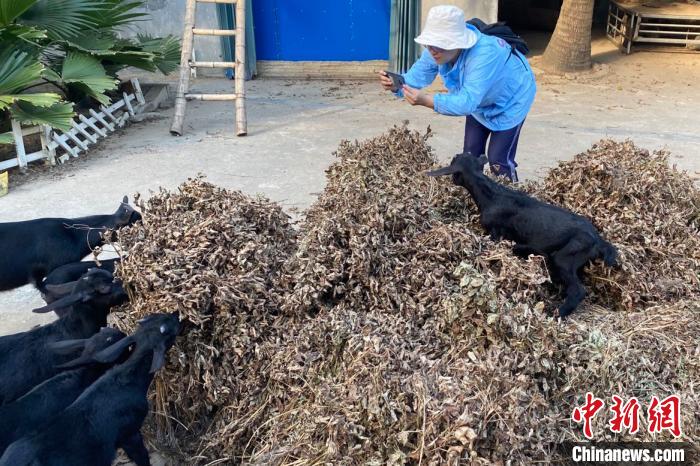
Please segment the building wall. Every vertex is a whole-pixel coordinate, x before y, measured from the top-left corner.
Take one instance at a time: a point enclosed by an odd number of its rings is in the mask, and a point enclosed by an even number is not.
[[[351,22],[332,24],[334,38],[340,28],[338,24],[351,25],[350,34],[342,34],[349,46],[339,50],[346,55],[323,58],[314,55],[304,56],[284,57],[273,47],[271,51],[274,60],[360,60],[347,63],[355,68],[366,62],[372,69],[365,74],[374,76],[377,67],[383,69],[387,66],[385,60],[388,53],[388,42],[389,0],[334,0],[326,4],[327,0],[318,0],[318,13],[314,17],[324,24],[323,15],[334,17],[330,13],[337,13],[335,17],[348,18]],[[150,16],[145,20],[141,21],[123,31],[123,36],[134,36],[139,33],[163,36],[171,34],[181,38],[184,27],[184,17],[186,0],[147,0],[143,11]],[[497,18],[498,0],[421,0],[421,25],[425,22],[428,10],[434,5],[443,4],[454,4],[463,9],[467,18],[478,17],[487,22],[495,22]],[[218,61],[223,59],[219,37],[195,37],[194,49],[198,60],[209,61]],[[301,38],[308,42],[305,46],[307,50],[317,54],[322,52],[324,36],[318,28],[308,29],[308,37],[300,37],[305,28],[296,28],[297,37],[289,39],[284,43],[291,46]],[[196,23],[199,28],[218,28],[215,4],[197,4]],[[313,0],[253,0],[253,12],[260,14],[265,6],[275,5],[280,6],[314,4]],[[255,18],[257,50],[262,51],[264,46],[261,34],[266,27],[260,19]],[[200,74],[221,76],[221,70],[200,69]],[[319,67],[317,74],[323,77],[327,71]],[[302,74],[315,76],[314,72],[304,69]],[[362,45],[370,39],[373,47],[368,48]],[[340,11],[348,8],[352,9],[353,15]],[[258,60],[262,60],[261,64],[268,63],[258,54]],[[353,69],[345,73],[354,76],[350,71],[358,71]],[[287,67],[293,62],[284,62]],[[281,39],[279,35],[271,40]],[[380,59],[376,64],[373,60]],[[270,64],[278,63],[272,60]]]
[[[384,60],[388,59],[389,39],[389,29],[391,6],[391,0],[315,0],[253,0],[253,7],[256,41],[256,53],[259,60],[305,61],[353,61]]]
[[[444,5],[448,4],[457,6],[465,12],[465,16],[466,20],[477,17],[488,23],[496,22],[498,14],[498,0],[422,0],[421,5],[421,24],[424,24],[429,10],[434,6],[439,5]]]
[[[134,36],[138,33],[149,33],[153,35],[162,36],[170,34],[181,37],[184,25],[185,0],[147,0],[144,11],[149,14],[149,19],[140,22],[124,31],[125,36]],[[498,0],[421,0],[421,24],[424,24],[429,9],[433,6],[441,4],[451,4],[456,5],[463,9],[467,18],[478,17],[487,22],[493,22],[497,21]],[[198,59],[212,61],[221,59],[220,39],[215,37],[196,37],[194,47]],[[208,28],[218,28],[215,4],[197,4],[196,23],[199,27]],[[348,5],[355,4],[359,6],[357,13],[359,19],[365,14],[377,15],[379,6],[375,7],[372,11],[364,11],[367,7],[362,8],[362,3],[372,3],[349,1]],[[259,0],[253,2],[254,12],[270,4],[272,0]],[[386,10],[388,2],[383,0],[380,6],[382,21],[386,22],[383,17],[387,15]],[[328,7],[320,9],[317,16],[322,17],[322,11],[332,9]],[[340,0],[335,0],[330,5],[336,4]],[[385,53],[388,53],[388,39]],[[371,58],[386,58],[377,56]],[[386,28],[388,34],[388,22]],[[360,31],[359,34],[367,34]]]
[[[132,37],[139,33],[157,36],[165,36],[171,34],[181,38],[184,28],[184,17],[186,0],[147,0],[143,11],[149,15],[146,21],[138,21],[132,26],[122,31],[122,35]],[[222,57],[220,37],[199,36],[195,37],[194,48],[197,59],[207,61],[220,61]],[[218,28],[215,4],[198,3],[196,13],[196,23],[197,27],[216,29]]]

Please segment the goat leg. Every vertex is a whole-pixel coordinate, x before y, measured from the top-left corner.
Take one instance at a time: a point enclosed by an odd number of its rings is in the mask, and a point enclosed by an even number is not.
[[[487,230],[489,234],[491,240],[495,242],[499,241],[504,237],[503,232],[501,229],[494,226],[490,227],[488,227]]]
[[[581,280],[578,275],[578,271],[591,260],[591,255],[594,251],[592,241],[587,237],[574,237],[566,246],[552,255],[552,262],[566,288],[566,295],[564,303],[559,307],[559,314],[561,318],[564,318],[574,311],[586,295],[586,291]]]
[[[576,255],[567,257],[555,256],[554,260],[556,269],[558,269],[559,276],[565,285],[565,300],[559,308],[559,316],[563,319],[573,312],[586,296],[586,291],[577,273],[576,260]]]
[[[513,247],[513,254],[520,258],[527,259],[529,255],[533,254],[536,255],[539,253],[529,246],[525,244],[515,244]]]
[[[559,309],[559,316],[563,319],[573,312],[585,297],[586,295],[586,290],[576,276],[575,280],[568,284],[566,288],[566,297]]]
[[[554,260],[550,255],[545,256],[545,260],[550,279],[553,284],[559,286],[562,282],[562,281],[558,267],[554,264]]]
[[[140,431],[136,431],[135,433],[123,439],[120,446],[124,451],[130,460],[134,462],[138,466],[150,466],[150,462],[148,450],[146,448]]]

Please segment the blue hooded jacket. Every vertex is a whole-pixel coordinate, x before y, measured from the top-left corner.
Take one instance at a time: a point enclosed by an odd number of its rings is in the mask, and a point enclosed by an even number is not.
[[[434,94],[434,111],[445,115],[458,116],[471,115],[484,126],[493,131],[509,130],[523,122],[533,103],[536,90],[534,75],[525,57],[516,51],[511,52],[510,45],[498,37],[483,34],[470,24],[466,24],[477,36],[477,42],[473,47],[463,50],[454,66],[450,64],[438,65],[426,48],[421,56],[403,76],[408,86],[419,89],[423,88],[431,84],[439,73],[449,93]],[[399,90],[396,95],[403,96],[403,92]]]

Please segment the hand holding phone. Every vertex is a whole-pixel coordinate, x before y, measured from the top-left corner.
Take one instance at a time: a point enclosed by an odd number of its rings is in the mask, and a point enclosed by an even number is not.
[[[405,80],[402,75],[388,71],[384,70],[385,75],[390,78],[392,82],[392,90],[395,92],[402,88],[402,87],[405,83]]]

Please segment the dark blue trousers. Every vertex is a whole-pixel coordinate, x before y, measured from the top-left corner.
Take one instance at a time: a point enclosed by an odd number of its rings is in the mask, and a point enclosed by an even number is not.
[[[515,158],[518,141],[521,129],[524,121],[515,127],[508,130],[500,131],[492,131],[484,126],[471,116],[466,117],[464,140],[464,152],[469,152],[476,157],[486,153],[488,157],[490,169],[497,175],[507,176],[513,181],[518,181]],[[488,146],[488,151],[486,151],[486,145],[490,135]]]

